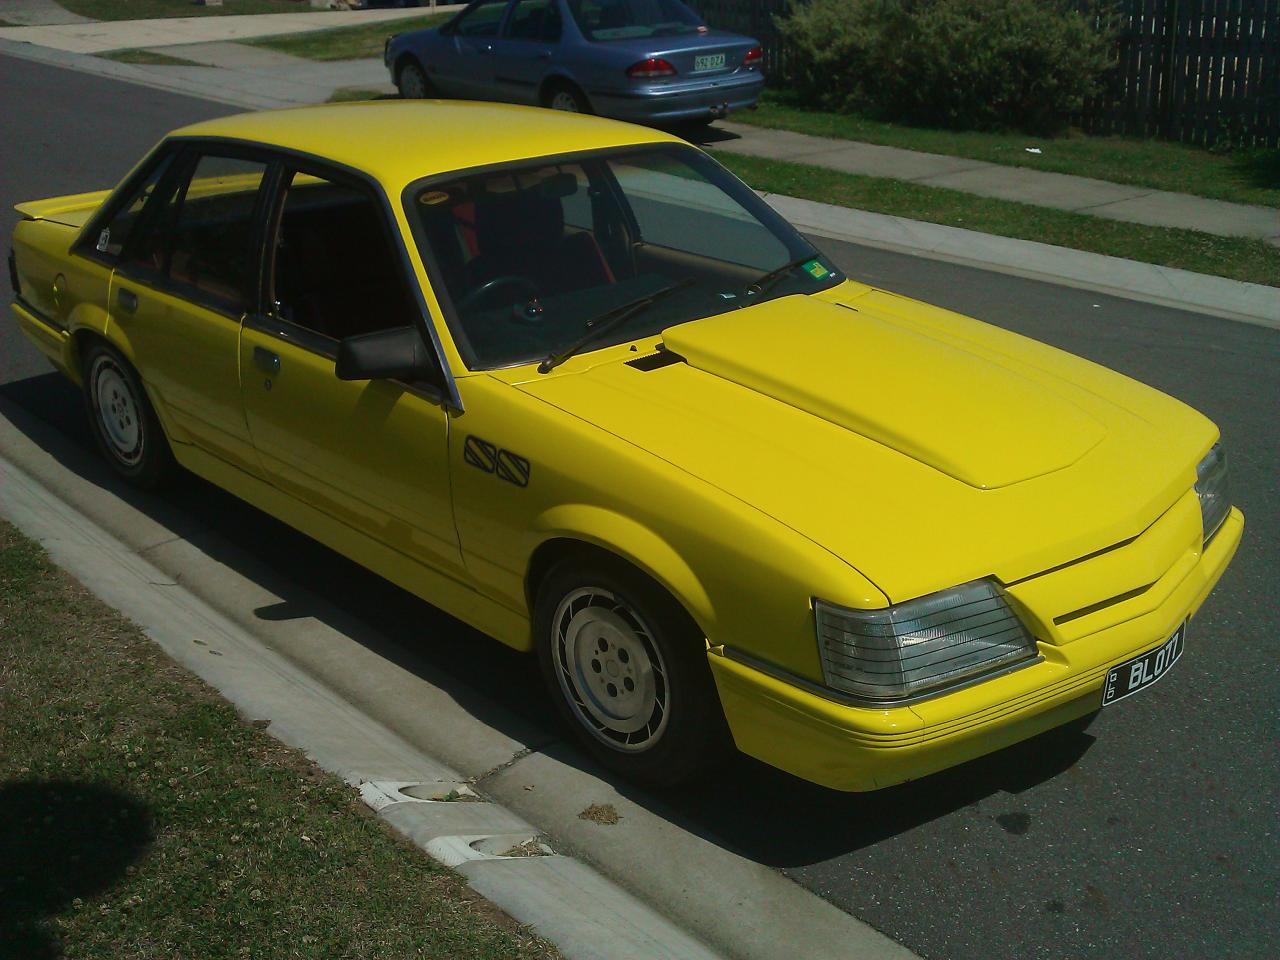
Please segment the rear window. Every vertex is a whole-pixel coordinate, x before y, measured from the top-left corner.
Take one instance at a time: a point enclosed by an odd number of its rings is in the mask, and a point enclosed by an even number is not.
[[[700,17],[678,0],[568,0],[570,11],[580,30],[587,39],[594,41],[611,41],[670,36],[706,32],[706,26]]]

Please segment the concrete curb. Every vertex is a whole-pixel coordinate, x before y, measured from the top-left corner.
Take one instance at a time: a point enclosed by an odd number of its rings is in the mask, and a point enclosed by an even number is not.
[[[1057,284],[1079,288],[1280,330],[1280,288],[1244,282],[1035,242],[1015,239],[763,192],[764,199],[799,229],[815,235]]]
[[[802,948],[806,960],[909,960],[916,955],[773,870],[679,827],[631,788],[625,796],[571,748],[450,677],[398,662],[396,643],[298,587],[168,504],[122,488],[98,457],[29,412],[0,396],[0,511],[47,548],[53,558],[97,594],[140,624],[174,657],[213,684],[249,716],[271,719],[270,731],[361,788],[367,803],[422,847],[462,872],[482,895],[558,944],[567,957],[774,960]],[[548,842],[558,856],[502,859],[494,854],[527,841]],[[579,818],[578,813],[591,803],[613,803],[622,819],[605,827]],[[441,802],[438,798],[468,789],[496,803]],[[262,616],[283,606],[293,611],[289,617]]]

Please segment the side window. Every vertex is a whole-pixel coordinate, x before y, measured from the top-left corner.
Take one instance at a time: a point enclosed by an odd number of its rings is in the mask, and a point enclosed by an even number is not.
[[[336,340],[361,334],[414,325],[417,310],[404,274],[402,259],[393,245],[382,208],[368,188],[302,173],[293,173],[287,189],[276,233],[270,283],[272,310],[279,318]]]
[[[481,38],[497,36],[500,22],[508,0],[482,0],[482,2],[465,12],[455,24],[454,32],[460,36]]]
[[[130,265],[154,272],[216,306],[235,312],[248,309],[253,302],[252,289],[256,276],[254,250],[255,214],[266,165],[260,162],[204,154],[196,162],[188,180],[147,221],[146,232],[129,245],[125,261]]]
[[[506,34],[508,38],[548,43],[557,43],[561,35],[561,22],[558,8],[554,0],[517,0],[507,25]]]
[[[114,257],[120,254],[141,217],[144,210],[151,201],[162,180],[172,165],[175,152],[171,150],[156,162],[133,193],[99,231],[93,245],[97,251]]]

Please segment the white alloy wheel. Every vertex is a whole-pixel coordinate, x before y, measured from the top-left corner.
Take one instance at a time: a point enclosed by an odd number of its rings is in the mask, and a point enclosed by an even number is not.
[[[560,88],[555,91],[551,97],[549,105],[551,109],[572,112],[582,112],[578,99],[573,92],[565,88]]]
[[[90,371],[91,390],[100,432],[110,453],[126,466],[135,467],[143,458],[144,438],[140,405],[129,381],[111,356],[103,354],[95,358]]]
[[[559,602],[552,621],[552,657],[561,690],[576,720],[600,742],[617,751],[627,753],[644,752],[659,741],[667,727],[670,704],[670,689],[666,665],[647,625],[625,601],[604,588],[590,587],[575,589]]]

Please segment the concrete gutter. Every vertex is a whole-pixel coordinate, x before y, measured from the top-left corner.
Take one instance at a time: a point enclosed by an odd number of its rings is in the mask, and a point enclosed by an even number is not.
[[[879,248],[1112,295],[1280,330],[1280,288],[1245,282],[1025,240],[1014,239],[775,194],[760,193],[769,204],[794,225],[806,233]]]
[[[629,787],[625,797],[575,750],[450,677],[403,666],[391,655],[397,644],[290,582],[287,600],[266,585],[281,582],[278,574],[163,502],[121,486],[98,457],[12,402],[0,397],[0,512],[46,548],[55,562],[139,625],[173,658],[214,686],[249,718],[270,720],[268,731],[359,788],[370,806],[432,856],[462,873],[479,893],[559,946],[566,957],[605,960],[768,960],[801,954],[808,960],[910,960],[916,955],[778,873],[679,827],[655,811],[660,807]],[[608,826],[578,818],[585,806],[612,803],[622,819]],[[472,791],[485,802],[445,802],[450,791]],[[511,857],[503,853],[520,844],[537,847],[541,856]],[[286,619],[262,614],[282,607],[298,612]]]

